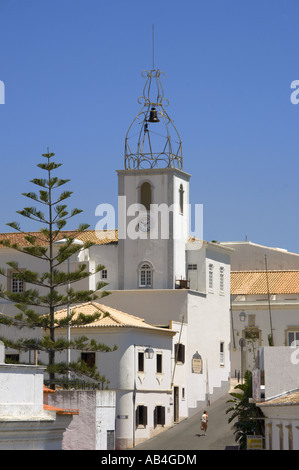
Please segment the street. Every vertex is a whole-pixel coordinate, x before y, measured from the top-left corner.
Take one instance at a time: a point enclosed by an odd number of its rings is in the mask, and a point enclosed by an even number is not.
[[[151,439],[135,447],[134,450],[225,450],[226,446],[236,446],[232,429],[232,425],[227,423],[229,415],[226,414],[226,409],[230,406],[225,402],[232,397],[227,393],[225,396],[219,399],[206,408],[209,418],[209,423],[206,435],[204,436],[200,428],[200,424],[201,412],[175,425],[169,429],[163,432]]]

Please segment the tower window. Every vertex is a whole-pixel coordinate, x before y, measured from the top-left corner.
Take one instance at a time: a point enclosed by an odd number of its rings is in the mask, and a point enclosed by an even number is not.
[[[152,202],[152,190],[151,185],[149,182],[145,182],[141,185],[140,190],[140,203],[144,206],[147,211],[150,211],[150,206]]]
[[[144,263],[140,266],[139,271],[139,287],[152,287],[153,275],[153,270],[152,266],[148,263]]]
[[[179,191],[179,201],[180,209],[180,213],[183,214],[184,210],[184,193],[183,186],[181,183]]]

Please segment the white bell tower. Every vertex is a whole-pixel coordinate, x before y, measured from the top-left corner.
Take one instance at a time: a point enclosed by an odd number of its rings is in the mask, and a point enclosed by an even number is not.
[[[147,78],[142,97],[138,101],[144,105],[130,126],[125,139],[125,169],[118,171],[119,220],[118,225],[119,236],[118,249],[119,289],[174,289],[176,280],[186,279],[186,253],[185,248],[189,235],[189,185],[190,175],[183,171],[182,145],[178,132],[164,108],[168,103],[164,96],[161,80],[165,75],[159,70],[154,69],[141,75]],[[152,97],[153,88],[157,89],[156,94]]]

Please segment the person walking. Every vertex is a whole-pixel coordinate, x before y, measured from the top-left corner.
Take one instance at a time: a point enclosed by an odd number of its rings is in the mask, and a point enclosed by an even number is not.
[[[202,413],[201,422],[201,430],[205,431],[204,432],[204,435],[206,435],[206,433],[208,425],[208,415],[206,411],[204,411],[203,415]]]

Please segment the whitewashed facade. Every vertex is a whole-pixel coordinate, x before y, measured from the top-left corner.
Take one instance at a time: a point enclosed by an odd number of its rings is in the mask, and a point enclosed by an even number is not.
[[[0,450],[62,450],[62,444],[63,434],[73,418],[73,414],[67,413],[57,414],[55,410],[44,410],[43,392],[44,367],[19,364],[4,364],[4,345],[0,341]]]
[[[290,346],[293,340],[299,340],[299,319],[298,315],[299,301],[299,255],[280,248],[272,248],[247,241],[245,242],[229,242],[220,244],[229,247],[234,250],[231,254],[231,263],[232,279],[238,276],[240,281],[236,288],[233,281],[231,285],[231,302],[232,314],[231,323],[232,327],[231,340],[231,376],[236,377],[247,369],[253,370],[257,348],[261,346],[268,346],[268,336],[271,332],[271,324],[275,346]],[[268,284],[274,277],[277,289],[274,293],[271,283],[271,292],[267,293],[267,284],[259,282],[260,290],[254,278],[256,272],[263,272],[264,279],[268,279]],[[246,341],[247,335],[253,332],[257,335],[257,339],[254,344]],[[253,276],[246,276],[246,282],[242,280],[242,275],[248,273]],[[241,349],[240,339],[246,340],[243,349]],[[241,312],[245,313],[242,318]]]
[[[255,369],[254,374],[257,378],[253,391],[253,395],[257,404],[262,411],[265,417],[265,446],[266,450],[299,450],[299,351],[298,347],[283,347],[260,347],[259,354],[258,369]],[[265,399],[261,402],[261,390],[259,386],[260,381],[259,378],[261,374],[264,376],[264,391]]]
[[[71,269],[76,263],[85,262],[92,273],[98,263],[104,265],[106,269],[73,288],[94,288],[97,282],[103,280],[109,284],[108,288],[111,294],[101,300],[105,305],[142,318],[148,323],[164,330],[164,335],[158,329],[152,330],[150,344],[156,351],[161,347],[169,357],[165,364],[163,380],[159,380],[149,364],[149,372],[142,378],[133,372],[139,345],[143,348],[148,340],[137,328],[125,333],[123,329],[117,332],[120,352],[108,354],[107,365],[98,358],[100,371],[108,375],[112,386],[124,391],[128,387],[129,391],[117,396],[117,415],[129,417],[119,419],[119,443],[123,437],[123,447],[134,445],[138,440],[149,437],[153,413],[149,414],[149,420],[144,429],[136,428],[134,421],[140,399],[147,395],[151,407],[162,406],[167,410],[165,420],[166,426],[202,409],[230,388],[230,256],[232,249],[216,243],[203,242],[202,236],[198,238],[190,237],[190,217],[189,192],[190,176],[183,168],[180,137],[176,134],[174,143],[167,129],[165,144],[152,151],[152,145],[146,152],[144,146],[156,133],[158,123],[172,126],[172,122],[163,109],[163,100],[159,81],[157,100],[148,112],[140,111],[144,119],[141,127],[143,132],[143,141],[137,144],[137,153],[125,154],[125,169],[118,170],[118,236],[103,242],[105,232],[97,230],[89,235],[99,237],[94,246],[70,260]],[[13,259],[18,260],[21,266],[43,271],[41,265],[6,248],[0,248],[0,266],[5,268],[5,261]],[[147,80],[160,80],[161,73],[158,69],[146,74]],[[121,428],[135,429],[129,441]],[[103,340],[109,344],[113,335],[105,329]],[[10,306],[2,302],[2,312],[11,314]],[[88,331],[97,338],[103,336],[103,331]],[[132,383],[139,384],[133,401]],[[145,106],[149,105],[150,85],[148,95],[144,96]],[[113,367],[119,359],[125,368]],[[177,332],[173,339],[166,335],[173,330]],[[168,338],[167,346],[160,340]],[[126,152],[129,141],[126,136]],[[173,150],[178,142],[177,153]],[[139,390],[145,393],[139,396]]]

